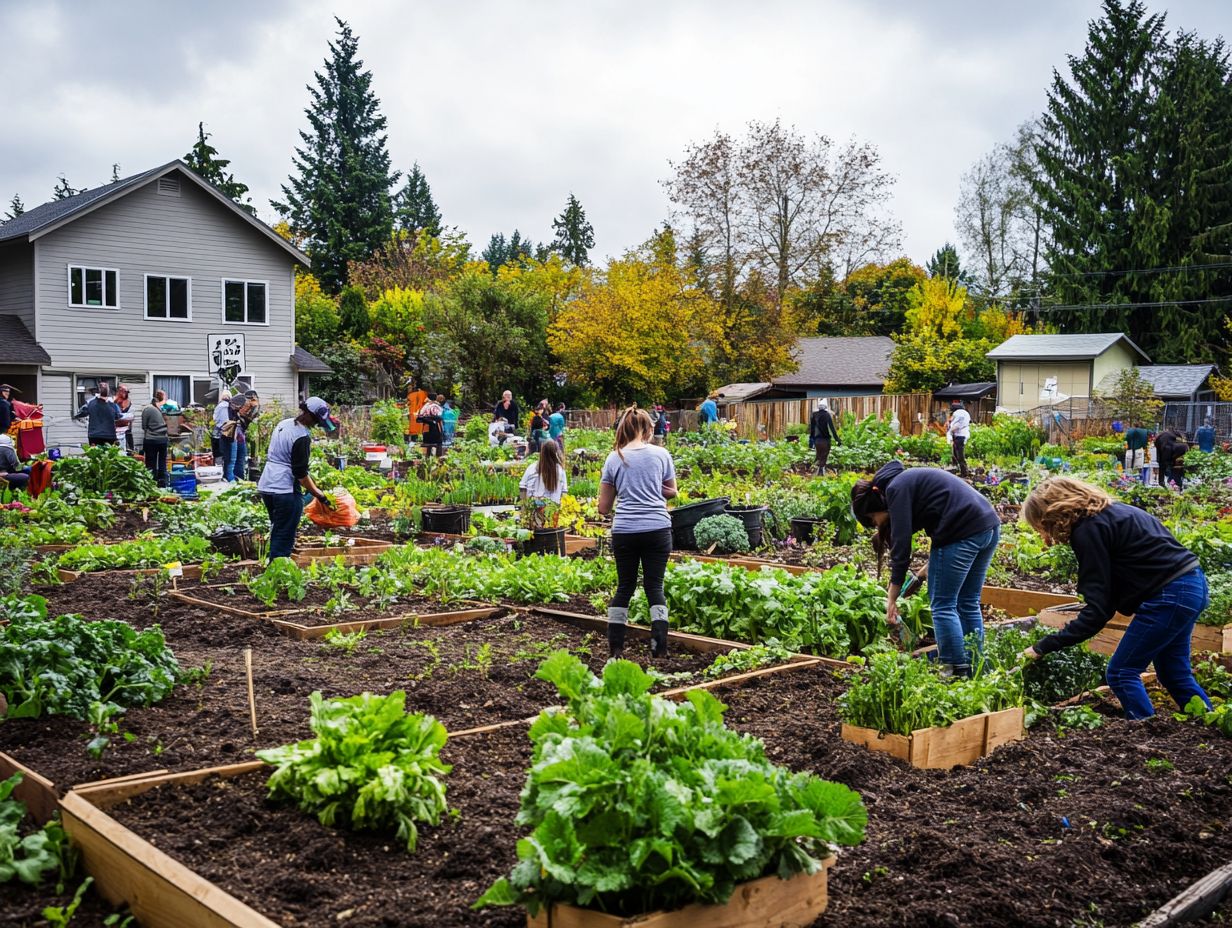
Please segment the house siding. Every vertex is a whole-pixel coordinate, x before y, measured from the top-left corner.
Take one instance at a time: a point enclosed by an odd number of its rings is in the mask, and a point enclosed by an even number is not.
[[[158,194],[156,181],[35,240],[38,295],[38,340],[51,357],[40,391],[47,417],[50,442],[70,446],[84,439],[84,428],[70,421],[73,401],[72,381],[63,374],[114,374],[129,385],[137,410],[148,402],[153,374],[207,377],[207,335],[229,333],[245,335],[246,375],[252,377],[265,403],[293,401],[296,390],[295,372],[290,361],[294,339],[293,259],[185,177],[178,197]],[[145,277],[148,273],[191,277],[191,321],[145,320]],[[69,308],[68,266],[117,268],[119,309]],[[264,281],[267,285],[267,326],[223,323],[222,313],[222,279]]]
[[[1126,346],[1122,340],[1112,346],[1096,358],[1093,363],[1093,384],[1098,385],[1109,373],[1136,366],[1139,359],[1138,355]]]
[[[35,312],[33,248],[29,243],[23,241],[0,245],[0,314],[19,316],[33,335],[37,338]]]
[[[998,408],[1014,412],[1026,411],[1041,406],[1040,393],[1049,378],[1057,378],[1058,391],[1071,397],[1086,398],[1090,396],[1092,361],[998,361]]]

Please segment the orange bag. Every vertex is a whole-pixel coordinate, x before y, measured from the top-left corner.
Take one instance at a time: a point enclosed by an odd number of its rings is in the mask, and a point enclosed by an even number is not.
[[[335,503],[334,509],[328,509],[315,499],[308,504],[305,511],[309,519],[317,525],[326,528],[354,527],[359,521],[359,511],[353,496],[342,487],[329,492]]]

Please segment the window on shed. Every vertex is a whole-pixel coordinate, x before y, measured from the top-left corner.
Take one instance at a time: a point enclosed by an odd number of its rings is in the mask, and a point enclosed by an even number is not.
[[[117,270],[76,266],[70,266],[69,271],[70,307],[91,307],[114,308],[118,305],[117,282]]]

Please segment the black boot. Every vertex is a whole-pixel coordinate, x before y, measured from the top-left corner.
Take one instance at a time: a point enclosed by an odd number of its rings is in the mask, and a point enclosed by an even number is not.
[[[607,629],[610,659],[618,659],[622,657],[625,640],[628,609],[624,607],[608,607],[608,622]]]
[[[666,658],[668,651],[668,623],[666,606],[652,606],[651,611],[651,658]]]

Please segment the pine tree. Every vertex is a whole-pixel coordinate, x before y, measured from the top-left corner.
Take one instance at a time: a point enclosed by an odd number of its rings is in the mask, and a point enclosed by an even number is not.
[[[555,239],[552,245],[566,260],[579,267],[587,265],[589,250],[594,247],[594,228],[587,220],[583,208],[574,195],[570,192],[565,209],[560,216],[553,220],[552,226],[555,232]]]
[[[110,179],[110,183],[117,183],[120,179],[120,167],[119,163],[113,163],[112,168],[112,174]]]
[[[19,194],[15,193],[10,202],[9,211],[6,217],[7,220],[14,219],[21,215],[25,212],[24,204]]]
[[[368,334],[370,327],[370,320],[367,303],[363,291],[357,287],[347,286],[342,290],[339,302],[339,312],[341,329],[355,339],[361,339]]]
[[[272,204],[303,237],[313,262],[313,272],[327,291],[336,293],[346,284],[349,261],[363,261],[389,240],[393,229],[393,214],[390,190],[401,175],[391,170],[386,144],[386,118],[380,114],[379,101],[371,89],[372,75],[357,56],[358,41],[348,24],[337,18],[338,38],[331,43],[323,71],[315,73],[316,87],[309,87],[311,102],[305,111],[311,129],[299,132],[303,145],[296,148],[295,174],[282,189],[286,201]]]
[[[439,237],[441,232],[441,214],[432,196],[430,188],[422,171],[416,161],[407,177],[406,182],[394,199],[395,221],[398,228],[414,233],[425,230],[434,237]]]
[[[1227,253],[1227,230],[1232,229],[1229,154],[1232,150],[1232,84],[1223,43],[1208,45],[1183,32],[1172,44],[1166,38],[1163,15],[1147,15],[1143,0],[1104,0],[1104,16],[1091,24],[1084,54],[1070,59],[1070,80],[1055,74],[1037,150],[1041,171],[1035,186],[1054,236],[1048,252],[1052,303],[1083,307],[1055,314],[1056,321],[1068,331],[1123,331],[1159,362],[1211,360],[1220,343],[1220,327],[1230,305],[1191,302],[1232,293],[1232,279],[1225,270],[1194,268]]]
[[[537,245],[529,238],[524,239],[516,228],[508,239],[502,234],[496,234],[490,237],[488,245],[481,254],[481,258],[488,263],[490,271],[495,274],[500,267],[509,264],[519,264],[524,266],[531,259],[545,261],[551,249],[544,245]]]
[[[190,151],[183,156],[183,160],[187,166],[252,215],[256,217],[256,210],[247,196],[249,187],[235,179],[234,175],[226,170],[230,163],[229,159],[219,158],[217,149],[209,143],[210,134],[204,132],[203,122],[199,122],[197,139]]]
[[[925,265],[929,277],[940,277],[952,283],[966,285],[968,275],[962,268],[956,248],[949,241],[938,249]]]
[[[61,174],[58,178],[55,186],[53,190],[54,199],[64,199],[78,194],[83,192],[88,188],[75,189],[67,181],[65,175]]]

